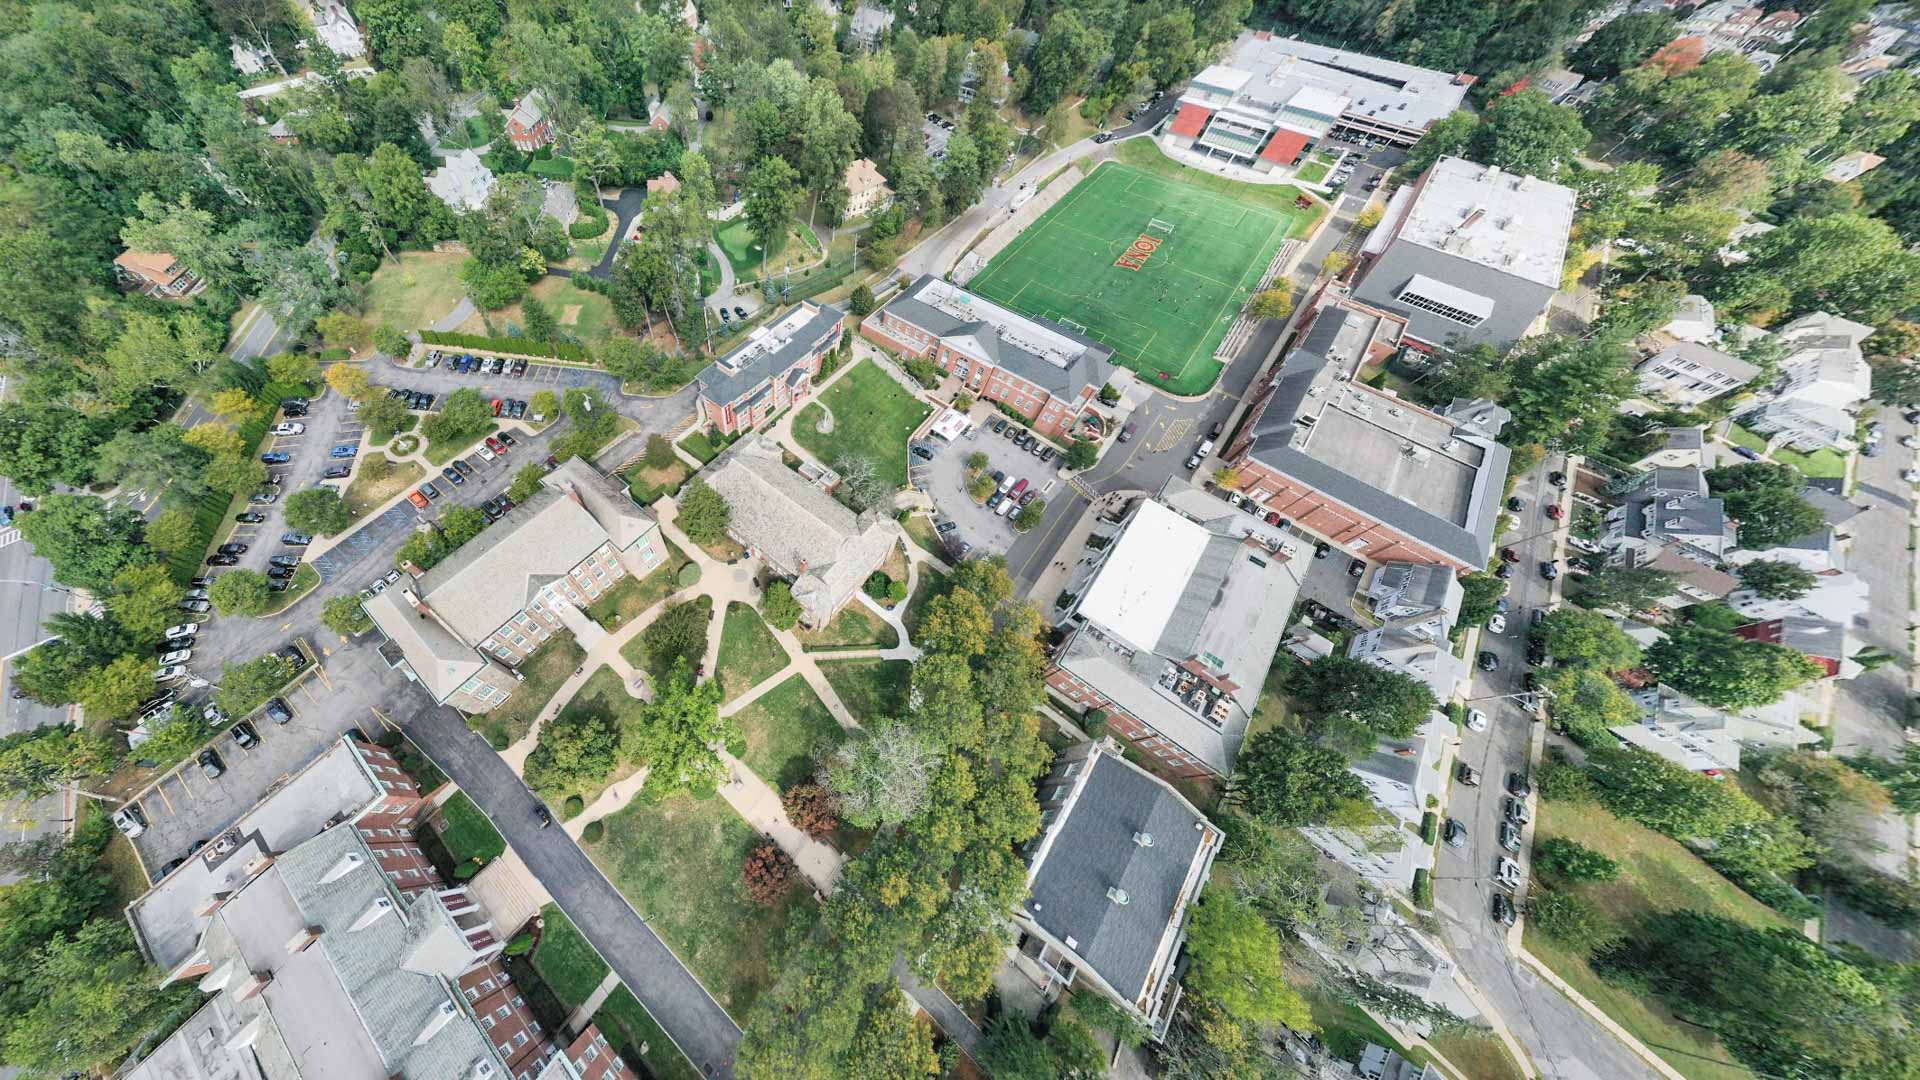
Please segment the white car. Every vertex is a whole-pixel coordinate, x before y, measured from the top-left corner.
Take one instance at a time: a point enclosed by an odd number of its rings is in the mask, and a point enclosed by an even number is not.
[[[166,630],[163,637],[168,639],[196,635],[200,628],[200,624],[195,621],[183,624],[178,624]]]
[[[192,649],[183,649],[170,652],[162,656],[159,661],[163,665],[183,664],[190,660],[192,653]]]
[[[1476,709],[1468,709],[1466,717],[1466,726],[1473,732],[1483,732],[1488,729],[1489,721],[1487,716],[1483,711]]]
[[[1486,627],[1489,632],[1495,634],[1504,634],[1506,627],[1506,619],[1504,615],[1496,613],[1487,622]]]
[[[277,436],[296,435],[304,433],[305,428],[302,422],[283,421],[274,425],[271,430],[272,434]]]
[[[1522,873],[1517,863],[1508,857],[1501,856],[1498,861],[1496,875],[1496,882],[1510,890],[1517,889],[1522,883]]]
[[[1920,484],[1920,469],[1907,469],[1901,473],[1901,479],[1911,484]]]
[[[155,673],[154,682],[169,682],[185,677],[187,673],[186,669],[182,666],[176,664],[161,667]]]
[[[483,443],[477,447],[477,454],[482,460],[489,461],[495,460],[496,455],[487,447]]]
[[[1901,439],[1900,443],[1903,447],[1912,448],[1920,448],[1920,436],[1909,435]]]

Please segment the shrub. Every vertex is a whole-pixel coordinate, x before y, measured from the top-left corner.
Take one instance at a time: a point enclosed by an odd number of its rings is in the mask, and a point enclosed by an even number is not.
[[[329,598],[323,607],[322,620],[329,628],[344,636],[356,636],[372,628],[372,622],[363,609],[357,596],[349,594]]]
[[[784,581],[774,581],[768,585],[763,594],[760,606],[762,616],[768,624],[776,629],[788,630],[797,624],[801,614],[800,606],[793,597],[790,584]]]
[[[924,388],[932,389],[937,386],[943,374],[938,364],[931,359],[920,357],[910,357],[903,365],[908,375],[920,382]]]
[[[872,289],[863,284],[856,287],[851,294],[848,302],[851,313],[859,317],[864,317],[873,311],[876,302]]]
[[[797,870],[793,860],[772,841],[768,839],[752,849],[743,863],[743,880],[749,895],[755,902],[764,906],[771,906],[780,902],[791,889]]]
[[[1431,908],[1433,903],[1433,887],[1429,871],[1424,868],[1416,868],[1412,884],[1412,895],[1415,905],[1423,909]]]
[[[1589,955],[1612,944],[1621,937],[1621,929],[1612,917],[1585,897],[1568,890],[1535,888],[1530,896],[1526,911],[1530,923],[1554,940],[1584,955]]]
[[[1108,715],[1104,710],[1096,708],[1089,708],[1084,713],[1081,719],[1081,726],[1092,739],[1099,739],[1106,733],[1108,719]]]
[[[662,469],[672,466],[677,460],[670,443],[662,434],[652,434],[648,439],[643,459],[644,464],[649,468]]]
[[[497,751],[507,750],[512,744],[509,735],[503,730],[497,729],[488,734],[488,741],[491,747]]]
[[[819,784],[808,783],[793,787],[782,796],[783,806],[789,818],[797,828],[815,840],[830,841],[840,823],[837,798],[832,792]]]
[[[1606,855],[1564,837],[1550,837],[1536,844],[1533,856],[1533,867],[1538,874],[1568,882],[1607,881],[1616,877],[1619,870],[1618,864]]]
[[[582,841],[588,843],[598,843],[604,838],[604,825],[602,820],[596,819],[582,828]]]
[[[534,942],[531,932],[524,931],[512,937],[503,950],[504,955],[509,956],[524,955],[532,950]]]
[[[544,357],[584,363],[595,362],[591,352],[583,346],[573,342],[545,342],[519,338],[500,338],[478,335],[429,331],[420,331],[423,343],[463,349],[507,353],[516,355]]]
[[[1430,811],[1424,813],[1421,821],[1420,832],[1424,843],[1431,845],[1437,842],[1439,831],[1439,824],[1437,815]]]
[[[335,489],[322,486],[294,492],[287,500],[284,512],[287,527],[298,531],[326,536],[337,534],[353,523],[353,516]]]
[[[569,820],[576,817],[584,811],[585,805],[583,797],[578,794],[572,794],[567,796],[563,803],[562,810],[563,820]]]
[[[679,587],[684,589],[691,587],[699,582],[702,572],[698,564],[689,560],[680,567],[676,575],[676,580]]]
[[[1083,470],[1092,466],[1098,458],[1098,448],[1090,441],[1076,439],[1070,445],[1064,457],[1064,467],[1073,470]]]
[[[1551,752],[1543,761],[1536,778],[1541,796],[1545,800],[1572,802],[1592,802],[1596,796],[1596,790],[1591,777],[1582,769],[1565,760],[1564,755]]]
[[[669,606],[641,632],[641,643],[646,655],[645,669],[656,679],[663,679],[679,664],[684,664],[690,671],[694,664],[700,662],[706,650],[711,607],[702,599]]]
[[[895,580],[889,585],[887,599],[892,604],[899,604],[908,599],[909,591],[906,582],[902,580]]]
[[[874,571],[866,580],[863,585],[863,590],[868,596],[880,601],[886,601],[890,594],[892,579],[882,571]]]
[[[597,238],[605,232],[609,224],[609,215],[603,207],[589,203],[582,203],[579,207],[579,217],[567,228],[570,238],[582,240]]]

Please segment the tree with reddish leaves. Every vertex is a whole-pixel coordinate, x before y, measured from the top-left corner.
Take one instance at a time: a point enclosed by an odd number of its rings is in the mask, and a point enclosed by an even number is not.
[[[783,806],[789,818],[795,826],[815,840],[830,841],[840,824],[837,799],[831,791],[816,783],[808,783],[794,787],[783,795]]]
[[[758,904],[771,907],[781,901],[792,887],[797,871],[794,861],[771,840],[766,840],[750,851],[743,864],[743,880],[749,895]]]

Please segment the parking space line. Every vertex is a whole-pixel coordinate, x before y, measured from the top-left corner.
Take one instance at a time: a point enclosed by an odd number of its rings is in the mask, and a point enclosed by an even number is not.
[[[170,815],[176,812],[171,802],[167,797],[163,789],[164,777],[162,782],[156,785],[151,789],[153,793],[158,794],[166,806],[167,811]]]

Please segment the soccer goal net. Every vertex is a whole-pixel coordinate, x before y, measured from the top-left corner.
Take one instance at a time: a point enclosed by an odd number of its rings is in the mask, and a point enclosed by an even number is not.
[[[1147,226],[1147,231],[1162,234],[1170,234],[1174,228],[1173,223],[1163,219],[1151,218]]]

